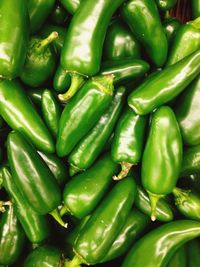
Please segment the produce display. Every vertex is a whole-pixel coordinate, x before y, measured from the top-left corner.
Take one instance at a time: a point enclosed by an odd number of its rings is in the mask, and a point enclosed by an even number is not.
[[[200,0],[4,0],[0,0],[0,267],[79,267],[84,266],[107,267],[200,267]]]

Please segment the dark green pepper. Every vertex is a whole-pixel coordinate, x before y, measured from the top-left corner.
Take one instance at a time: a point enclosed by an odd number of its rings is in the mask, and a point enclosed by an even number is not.
[[[171,108],[166,106],[162,106],[153,113],[148,137],[143,154],[142,163],[141,178],[143,186],[148,193],[150,198],[152,211],[152,215],[151,216],[152,220],[156,220],[156,206],[158,200],[166,195],[171,193],[176,185],[179,175],[181,167],[182,159],[182,140],[179,127],[174,114]]]
[[[196,145],[198,146],[190,147],[189,147],[184,150],[183,157],[182,166],[180,175],[182,176],[186,176],[191,174],[200,173],[200,145]]]
[[[166,266],[174,252],[182,245],[188,241],[200,236],[200,223],[196,221],[188,220],[180,220],[172,222],[163,225],[159,227],[147,234],[136,243],[129,252],[123,262],[122,267],[157,267]]]
[[[192,146],[200,144],[200,115],[199,111],[200,101],[200,76],[198,76],[178,98],[174,106],[175,113],[180,127],[183,140],[186,145]]]
[[[14,264],[22,253],[25,242],[25,235],[23,230],[16,216],[13,205],[10,205],[3,214],[0,221],[0,264],[7,265],[9,265]]]
[[[22,0],[15,1],[11,0],[7,0],[5,1],[1,1],[0,10],[0,26],[1,24],[0,31],[0,78],[2,77],[8,79],[12,79],[20,75],[22,71],[26,56],[27,49],[28,47],[29,27],[28,10],[26,5],[26,1]]]
[[[192,0],[192,15],[194,19],[199,17],[200,15],[200,0]]]
[[[52,32],[48,37],[42,40],[41,37],[32,37],[30,41],[29,42],[29,46],[27,55],[24,67],[22,72],[20,76],[20,78],[23,82],[23,83],[32,87],[37,87],[43,84],[53,73],[55,69],[56,65],[56,59],[55,54],[51,47],[50,46],[51,42],[57,38],[58,37],[58,33],[56,32]]]
[[[71,82],[71,77],[69,73],[70,72],[65,71],[62,67],[63,66],[59,65],[54,75],[53,83],[53,87],[57,92],[62,93],[66,91],[70,86]]]
[[[200,50],[199,50],[188,56],[176,63],[171,66],[167,67],[151,76],[147,77],[145,81],[135,90],[129,95],[128,100],[129,105],[137,114],[142,115],[146,114],[152,111],[156,108],[168,102],[173,99],[179,94],[197,77],[200,72]]]
[[[155,65],[158,67],[162,66],[165,62],[167,57],[168,47],[168,43],[161,23],[159,14],[154,0],[130,0],[124,4],[121,11],[123,18],[127,23],[134,34],[144,47],[147,53]]]
[[[168,267],[187,267],[187,259],[186,250],[185,246],[181,246],[174,254],[170,260],[167,266]]]
[[[83,138],[76,146],[69,155],[68,160],[70,164],[70,174],[73,175],[78,172],[85,170],[92,166],[92,165],[101,153],[105,145],[112,133],[119,117],[124,103],[125,97],[125,93],[126,89],[124,87],[120,87],[116,92],[110,105],[110,106],[101,117],[97,123]]]
[[[195,239],[193,240],[189,242],[188,241],[187,248],[187,267],[196,267],[200,265],[200,244],[198,239]]]
[[[59,3],[55,3],[57,4],[55,5],[53,10],[49,17],[53,23],[60,25],[60,24],[64,24],[68,18],[69,16],[69,15],[66,11],[64,7]]]
[[[128,107],[123,113],[119,121],[115,131],[114,138],[112,143],[111,150],[112,159],[117,163],[121,165],[121,171],[118,175],[113,177],[114,180],[118,180],[122,179],[127,176],[132,166],[139,163],[142,155],[144,144],[145,131],[147,124],[147,116],[141,116],[137,115]]]
[[[168,40],[168,43],[170,46],[177,32],[181,25],[181,22],[175,18],[173,17],[168,17],[164,20],[163,25],[164,31]]]
[[[48,153],[54,153],[54,146],[53,140],[49,132],[44,123],[32,105],[28,97],[23,90],[20,85],[17,81],[9,81],[3,80],[5,81],[0,81],[0,114],[11,128],[20,132],[24,134],[38,149]]]
[[[155,0],[156,3],[159,9],[163,11],[166,11],[172,8],[176,5],[177,1],[178,0]]]
[[[113,90],[113,76],[101,76],[99,77],[95,77],[89,80],[74,97],[65,107],[62,113],[60,118],[58,135],[56,147],[58,156],[62,157],[68,155],[79,141],[81,140],[83,136],[89,132],[89,131],[96,123],[100,118],[103,113],[110,104],[112,100]]]
[[[43,95],[44,89],[42,88],[35,88],[27,90],[27,92],[26,92],[30,99],[33,103],[34,104],[38,107],[41,107],[42,93]]]
[[[200,171],[199,173],[191,174],[185,177],[183,177],[180,179],[179,180],[178,186],[186,188],[190,188],[197,191],[200,195]]]
[[[65,7],[68,12],[73,15],[74,14],[75,14],[80,5],[81,1],[84,1],[82,0],[60,0],[61,4]]]

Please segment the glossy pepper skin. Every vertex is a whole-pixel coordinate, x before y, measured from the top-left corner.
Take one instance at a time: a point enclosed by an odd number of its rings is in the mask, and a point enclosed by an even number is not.
[[[54,7],[52,12],[49,17],[50,17],[51,20],[53,24],[56,24],[61,25],[65,23],[69,16],[65,9],[60,3],[56,3],[56,5]]]
[[[200,171],[200,145],[196,145],[198,146],[189,147],[184,150],[181,171],[180,175],[182,176],[186,176],[192,174],[199,173]]]
[[[85,170],[92,166],[92,165],[101,153],[105,145],[112,133],[122,110],[125,99],[126,89],[123,87],[119,87],[121,88],[117,89],[112,101],[109,107],[100,118],[96,124],[83,138],[75,147],[70,154],[67,161],[71,164],[70,170],[72,175],[77,172]]]
[[[147,121],[147,116],[140,116],[136,114],[128,107],[123,113],[118,122],[114,135],[114,137],[111,148],[111,154],[113,161],[121,165],[121,171],[118,175],[113,177],[114,180],[119,180],[125,177],[128,173],[130,169],[133,165],[138,164],[141,158],[144,145],[145,130],[147,125],[148,119]]]
[[[12,176],[8,167],[3,167],[2,171],[3,181],[3,185],[10,196],[13,202],[14,210],[15,208],[16,215],[20,222],[24,230],[26,235],[30,242],[35,243],[39,243],[43,241],[48,237],[50,233],[50,229],[46,217],[37,213],[31,208],[29,204],[23,196],[17,186]]]
[[[42,40],[42,38],[38,37],[32,37],[29,42],[29,46],[27,55],[24,67],[22,72],[20,76],[20,78],[23,82],[25,84],[31,87],[37,87],[42,85],[53,73],[55,69],[56,65],[56,57],[55,53],[50,45],[51,42],[57,38],[58,34],[57,32],[52,32],[48,37]]]
[[[168,59],[166,65],[167,66],[173,65],[174,64],[185,57],[200,49],[200,17],[196,19],[196,20],[188,22],[188,23],[181,25],[173,41],[171,49],[169,53]]]
[[[53,9],[55,2],[55,0],[29,0],[27,1],[30,19],[30,29],[32,34],[37,32],[45,21],[46,19]]]
[[[0,264],[5,265],[10,265],[15,263],[21,254],[23,250],[23,247],[25,243],[25,235],[23,230],[16,216],[13,205],[10,205],[6,210],[1,217],[0,224]]]
[[[107,76],[105,77],[95,77],[86,82],[79,92],[77,93],[65,107],[61,115],[59,126],[57,142],[56,147],[57,153],[60,157],[68,155],[72,150],[75,146],[90,129],[94,126],[108,106],[109,106],[112,100],[113,88],[113,76]]]
[[[71,81],[71,77],[69,73],[70,72],[65,71],[61,65],[59,65],[54,75],[53,84],[53,88],[54,86],[55,91],[61,93],[66,91],[66,89],[70,87]]]
[[[200,221],[200,197],[197,193],[193,192],[190,190],[184,190],[176,187],[176,188],[173,189],[174,199],[175,197],[175,203],[177,208],[182,215],[189,219],[197,220]]]
[[[164,31],[166,35],[168,42],[169,46],[171,45],[176,34],[181,25],[181,22],[175,18],[173,17],[168,17],[164,20],[163,25]]]
[[[60,105],[60,104],[51,90],[45,89],[42,95],[41,103],[41,107],[44,120],[47,126],[54,137],[58,136],[57,135],[58,131],[59,120],[61,115],[62,109]]]
[[[74,14],[75,14],[81,3],[81,1],[83,2],[83,0],[65,0],[60,0],[61,4],[65,7],[68,12],[73,15]]]
[[[107,31],[106,36],[104,43],[103,55],[106,60],[111,60],[109,61],[117,60],[125,58],[140,59],[141,57],[141,50],[140,45],[133,34],[132,33],[122,22],[117,20],[112,23],[109,27]]]
[[[49,132],[47,128],[35,109],[34,108],[29,99],[18,82],[14,80],[10,81],[3,80],[5,81],[0,81],[0,113],[6,122],[11,128],[20,132],[26,136],[34,145],[37,148],[45,152],[49,153],[53,153],[55,149],[52,137]]]
[[[26,92],[29,98],[33,104],[37,107],[41,107],[41,104],[42,94],[44,90],[43,88],[35,88],[27,90],[27,92]]]
[[[157,67],[161,67],[165,62],[167,57],[168,47],[167,39],[163,30],[158,11],[155,2],[152,0],[130,0],[123,5],[121,12],[123,18],[130,28],[136,37],[144,47],[147,53],[153,62]]]
[[[77,175],[65,185],[64,192],[63,191],[64,210],[68,211],[74,216],[79,219],[91,214],[100,201],[108,190],[112,180],[111,178],[113,174],[115,174],[118,169],[118,166],[112,160],[109,153],[101,158],[89,169],[81,174]]]
[[[0,10],[0,26],[1,24],[0,31],[0,78],[2,77],[6,79],[12,79],[20,75],[22,71],[26,56],[28,46],[29,30],[29,25],[28,10],[26,5],[26,1],[22,0],[17,1],[13,0],[8,0],[4,1],[1,1]]]
[[[188,56],[176,63],[171,66],[167,67],[151,76],[147,77],[142,84],[137,87],[128,97],[128,104],[137,114],[142,115],[147,114],[152,111],[156,108],[168,102],[173,99],[187,87],[198,75],[200,71],[200,50],[199,50]]]
[[[200,15],[200,1],[198,0],[192,0],[192,15],[194,19],[199,17]]]
[[[187,261],[186,248],[185,246],[181,246],[173,255],[170,260],[167,266],[168,267],[187,267]]]
[[[166,266],[174,252],[182,245],[188,241],[200,236],[200,223],[196,221],[188,220],[180,220],[172,222],[163,225],[159,227],[147,234],[136,243],[129,252],[123,262],[122,267],[157,267]],[[144,255],[144,251],[148,251],[149,257],[141,257],[141,255]]]
[[[186,145],[193,146],[200,144],[200,115],[198,111],[198,109],[200,105],[200,76],[198,76],[178,98],[176,102],[176,105],[174,105],[175,114],[181,130],[182,138],[183,136],[183,141]]]
[[[166,11],[172,8],[176,5],[177,1],[178,0],[156,0],[156,3],[159,9],[163,11]]]
[[[61,265],[62,259],[62,253],[58,248],[48,245],[45,245],[38,247],[29,253],[25,260],[23,264],[23,267],[47,267],[45,266],[52,267],[58,267],[63,265]]]
[[[187,261],[188,267],[195,267],[199,265],[200,261],[200,254],[199,256],[200,247],[199,240],[197,239],[195,239],[193,240],[189,242],[188,241],[187,248]]]
[[[174,114],[171,108],[167,106],[162,106],[153,113],[149,132],[143,155],[142,162],[141,178],[143,186],[148,193],[151,201],[152,213],[152,220],[156,220],[156,204],[159,198],[171,193],[176,185],[179,175],[181,167],[182,161],[182,140],[179,127]]]
[[[74,261],[80,260],[80,263],[95,264],[101,262],[105,256],[105,255],[120,232],[127,218],[133,204],[136,193],[136,186],[132,176],[127,178],[121,181],[116,184],[106,198],[102,201],[98,207],[93,213],[81,231],[79,236],[76,241],[74,247],[74,252],[78,255],[72,260],[71,265],[65,265],[68,266],[73,266]]]

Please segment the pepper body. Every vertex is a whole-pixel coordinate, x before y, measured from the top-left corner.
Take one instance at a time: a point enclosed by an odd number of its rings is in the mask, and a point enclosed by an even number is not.
[[[152,0],[129,0],[122,8],[122,16],[123,18],[137,38],[144,47],[147,53],[155,65],[158,67],[162,66],[165,62],[167,57],[168,47],[167,39],[163,30],[158,11],[155,2]]]
[[[198,0],[192,0],[192,15],[194,19],[199,17],[200,15],[200,1]]]
[[[187,261],[188,267],[195,267],[199,265],[200,263],[200,253],[199,255],[200,247],[199,240],[197,239],[195,239],[193,240],[189,242],[188,241],[187,248]]]
[[[166,11],[172,8],[176,5],[177,1],[178,0],[156,0],[156,3],[159,9],[163,11]]]
[[[66,11],[64,7],[59,3],[56,3],[56,4],[53,9],[52,13],[50,14],[50,18],[53,23],[56,24],[61,25],[65,23],[69,16],[69,15]]]
[[[187,259],[186,250],[185,246],[181,246],[174,254],[170,260],[167,266],[168,267],[187,267]]]
[[[26,56],[28,46],[29,30],[28,26],[29,26],[28,10],[26,5],[26,1],[22,0],[17,1],[13,0],[7,0],[5,1],[1,1],[0,10],[0,26],[1,24],[0,31],[0,78],[2,77],[8,79],[12,79],[20,75],[22,71]]]
[[[70,87],[71,81],[71,77],[69,73],[63,69],[61,65],[59,65],[54,75],[53,84],[53,88],[54,86],[55,91],[59,92],[63,92],[67,90],[66,89]]]
[[[60,0],[61,4],[65,7],[68,12],[73,15],[74,14],[75,14],[81,3],[81,0]]]
[[[165,19],[163,23],[164,32],[165,32],[168,42],[169,46],[170,46],[173,41],[174,38],[177,32],[181,25],[181,22],[175,18],[173,17],[169,17]]]
[[[183,157],[182,166],[180,175],[182,176],[186,176],[192,174],[199,173],[200,171],[200,145],[196,145],[198,146],[189,147],[184,150]]]
[[[99,77],[93,78],[83,85],[83,86],[80,90],[71,100],[65,107],[61,115],[59,126],[57,142],[56,147],[57,153],[60,157],[68,155],[72,150],[75,146],[82,138],[95,124],[112,101],[113,87],[113,77],[108,76],[106,77]]]
[[[32,88],[34,89],[29,89],[27,92],[27,94],[33,104],[37,107],[41,107],[41,104],[42,94],[44,91],[44,89],[42,88]]]
[[[53,153],[55,148],[54,147],[53,139],[52,138],[44,123],[32,105],[30,101],[20,85],[17,81],[9,81],[3,80],[5,81],[0,81],[0,114],[11,128],[20,132],[26,136],[37,148],[45,152],[49,153]]]
[[[181,130],[182,138],[183,136],[183,141],[186,145],[193,146],[200,144],[200,116],[199,112],[200,98],[200,76],[198,76],[189,86],[186,91],[183,92],[177,100],[174,106],[175,113]]]
[[[147,234],[136,243],[129,252],[123,262],[122,267],[157,267],[166,266],[174,252],[182,245],[188,241],[200,235],[200,223],[196,221],[186,220],[179,220],[172,222],[168,223],[161,226]],[[145,257],[140,255],[144,255],[144,251],[148,251],[149,257]]]
[[[152,111],[156,108],[166,103],[173,99],[187,87],[198,75],[200,71],[200,50],[199,50],[188,56],[176,63],[171,66],[167,67],[151,76],[147,77],[144,82],[131,93],[128,98],[128,104],[137,114],[142,115],[146,114]]]

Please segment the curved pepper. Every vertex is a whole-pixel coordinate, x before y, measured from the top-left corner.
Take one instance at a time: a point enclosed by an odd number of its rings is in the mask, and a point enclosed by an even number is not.
[[[69,15],[66,11],[64,7],[59,3],[56,3],[55,7],[54,5],[54,8],[49,17],[53,23],[60,25],[60,24],[64,24],[68,18],[69,16]]]
[[[73,175],[78,172],[85,170],[92,166],[92,165],[101,153],[105,145],[112,133],[123,106],[125,99],[125,95],[126,91],[124,87],[120,87],[116,92],[110,105],[110,106],[100,118],[96,125],[90,130],[76,146],[69,155],[68,160],[70,164],[70,174]]]
[[[198,0],[194,0],[190,1],[192,2],[192,15],[194,19],[199,17],[200,15],[200,1]]]
[[[122,179],[127,176],[132,166],[138,164],[141,158],[144,145],[145,130],[147,125],[147,116],[141,116],[137,115],[128,107],[123,113],[119,121],[115,131],[114,137],[111,148],[111,153],[112,159],[116,162],[121,165],[121,171],[118,175],[113,177],[114,180],[118,180]]]
[[[12,132],[8,135],[7,144],[7,150],[8,158],[14,180],[18,188],[23,195],[26,200],[33,209],[39,214],[43,215],[49,213],[63,226],[66,227],[66,226],[58,215],[57,208],[61,203],[61,193],[59,187],[55,178],[51,172],[48,167],[31,144],[20,134],[17,132]]]
[[[0,26],[1,24],[0,31],[0,78],[2,77],[8,79],[12,79],[20,75],[22,71],[26,56],[28,46],[29,30],[29,25],[28,10],[26,5],[26,1],[22,0],[15,1],[11,0],[7,0],[5,1],[1,1],[0,10]]]
[[[168,43],[161,23],[159,14],[154,0],[130,0],[123,5],[121,12],[123,18],[137,38],[144,47],[147,53],[153,62],[157,67],[161,67],[165,62],[167,57],[168,47]]]
[[[186,250],[185,246],[181,246],[174,254],[170,260],[167,266],[168,267],[188,267],[187,264],[187,259]]]
[[[57,38],[58,34],[57,32],[52,32],[48,37],[42,40],[40,37],[32,37],[29,43],[29,46],[27,55],[24,67],[22,72],[20,76],[20,78],[23,82],[23,83],[32,87],[37,87],[41,85],[53,74],[56,64],[56,59],[55,54],[51,47],[50,48],[50,43]]]
[[[22,253],[24,244],[25,244],[25,235],[23,230],[17,218],[15,213],[14,208],[11,204],[6,210],[1,217],[0,224],[0,264],[7,265],[9,265],[14,264]]]
[[[98,204],[108,190],[109,187],[112,181],[111,176],[115,174],[118,168],[116,164],[111,159],[110,155],[106,155],[99,160],[89,169],[83,173],[76,176],[66,184],[64,189],[63,196],[64,206],[61,212],[61,216],[66,212],[70,212],[74,216],[80,219],[90,214]]]
[[[200,248],[200,244],[198,239],[195,239],[193,240],[189,242],[188,241],[187,248],[187,265],[188,263],[187,267],[195,267],[199,265],[200,263],[200,253],[199,255]]]
[[[173,65],[174,64],[182,59],[187,56],[193,53],[199,49],[200,49],[200,17],[195,20],[182,25],[177,32],[177,33],[173,41],[171,49],[169,53],[168,59],[166,65],[167,66]]]
[[[75,14],[81,3],[81,1],[83,2],[83,0],[65,0],[60,0],[61,4],[65,7],[68,12],[73,15],[74,14]]]
[[[177,1],[178,0],[156,0],[156,3],[159,9],[163,11],[166,11],[172,8],[176,5]]]
[[[104,47],[103,54],[105,59],[107,60],[111,60],[111,61],[125,58],[140,59],[141,57],[141,49],[139,44],[135,37],[129,29],[125,27],[125,26],[121,21],[115,20],[109,27],[107,31],[106,36],[104,43]]]
[[[62,93],[66,91],[70,86],[71,82],[71,77],[68,71],[65,71],[61,65],[59,65],[54,75],[53,83],[53,87],[57,92]]]
[[[54,147],[53,139],[52,138],[44,123],[33,106],[25,93],[17,81],[9,81],[3,80],[5,81],[0,81],[0,113],[6,122],[11,128],[20,132],[26,136],[38,149],[48,153],[53,153],[55,148]]]
[[[166,35],[168,42],[168,43],[170,46],[177,32],[181,25],[181,22],[175,18],[173,17],[168,17],[164,20],[163,25],[164,31]]]
[[[35,243],[39,243],[43,241],[48,237],[50,233],[50,229],[46,217],[38,214],[31,208],[29,204],[23,196],[15,183],[13,178],[8,168],[9,167],[3,167],[2,171],[3,181],[3,185],[10,196],[13,199],[15,211],[18,218],[30,242]]]
[[[75,96],[71,100],[65,107],[61,115],[59,126],[57,142],[56,147],[57,153],[60,157],[68,155],[79,141],[84,137],[96,123],[100,118],[103,113],[110,104],[112,100],[113,88],[113,78],[114,77],[110,76],[95,77],[88,81]]]
[[[147,234],[136,243],[129,252],[123,262],[122,267],[157,267],[166,266],[170,259],[170,256],[182,245],[188,241],[200,236],[200,223],[196,221],[186,220],[179,220],[177,221],[171,222],[163,225],[159,227]],[[145,251],[149,251],[148,252],[149,257],[145,257],[144,254]]]
[[[168,102],[173,99],[179,94],[197,77],[200,72],[200,50],[199,50],[188,56],[176,63],[171,66],[167,67],[151,76],[147,77],[143,83],[135,90],[129,95],[128,100],[128,104],[137,114],[142,115],[146,114],[152,111],[156,108]]]
[[[178,179],[181,167],[182,159],[182,141],[180,132],[179,127],[174,114],[170,107],[164,106],[158,109],[153,113],[151,123],[150,129],[146,145],[144,151],[142,160],[142,164],[141,177],[143,186],[148,193],[151,201],[152,213],[152,220],[156,220],[156,207],[158,199],[166,195],[171,193],[175,186]]]
[[[200,102],[200,76],[198,76],[189,86],[186,91],[183,92],[177,100],[174,106],[175,114],[180,127],[183,140],[186,145],[192,146],[200,144],[200,114],[199,110]]]

